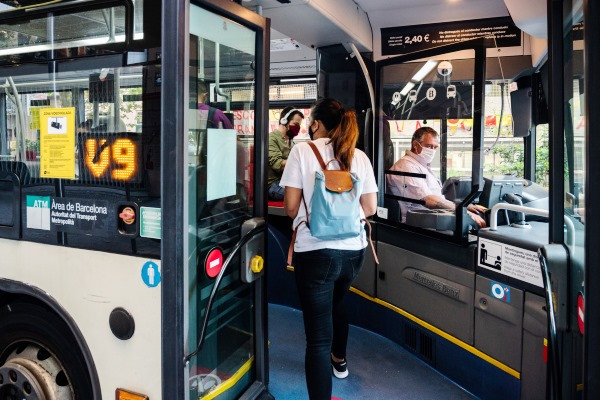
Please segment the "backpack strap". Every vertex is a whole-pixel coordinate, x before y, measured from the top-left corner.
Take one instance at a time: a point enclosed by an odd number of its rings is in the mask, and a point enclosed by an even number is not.
[[[336,161],[337,161],[340,166],[343,164],[338,160],[340,159],[335,158],[325,163],[320,153],[317,148],[314,144],[313,142],[307,142],[311,148],[317,159],[321,167],[324,171],[328,170],[328,167],[331,162]]]
[[[295,242],[298,230],[301,224],[306,223],[305,221],[301,221],[298,225],[294,230],[288,251],[287,261],[287,265],[291,266],[292,265],[292,261],[294,249]]]
[[[294,230],[288,250],[287,265],[292,265],[292,260],[297,232],[301,224],[306,224],[306,225],[310,230],[310,226],[308,220],[309,219],[308,212],[305,200],[303,194],[302,195],[302,201],[306,212],[306,216],[307,220],[305,221],[301,221],[298,225]]]
[[[368,233],[368,237],[370,245],[374,258],[376,264],[379,264],[379,262],[374,245],[373,244],[371,236],[372,236],[372,229],[371,225],[367,219],[365,218],[366,219],[361,219],[361,221],[364,221],[368,227],[369,232]]]
[[[309,141],[308,144],[311,148],[315,155],[322,169],[323,170],[327,170],[327,166],[324,161],[320,153],[317,148],[313,143]]]

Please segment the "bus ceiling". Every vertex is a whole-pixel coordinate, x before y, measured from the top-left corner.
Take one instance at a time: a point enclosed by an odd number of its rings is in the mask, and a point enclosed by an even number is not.
[[[545,0],[533,0],[525,5],[521,0],[466,0],[460,1],[438,0],[399,0],[392,2],[385,0],[243,0],[242,4],[247,8],[260,12],[264,16],[270,18],[274,30],[308,48],[315,48],[336,44],[353,43],[359,51],[372,53],[374,62],[387,57],[382,55],[381,36],[381,28],[387,28],[502,17],[511,17],[516,25],[523,33],[522,43],[520,47],[509,47],[488,50],[488,56],[531,56],[531,66],[536,67],[542,64],[547,53],[546,26],[546,9]],[[290,61],[301,52],[279,52],[274,58],[278,61]],[[296,60],[307,59],[304,55]]]

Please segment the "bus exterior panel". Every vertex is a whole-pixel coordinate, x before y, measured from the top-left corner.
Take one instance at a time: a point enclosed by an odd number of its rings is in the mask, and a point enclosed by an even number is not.
[[[115,389],[122,388],[147,395],[152,399],[161,398],[161,324],[160,305],[161,300],[159,274],[154,276],[156,286],[150,287],[145,284],[142,276],[144,265],[149,262],[160,267],[160,261],[108,253],[99,253],[86,250],[46,245],[22,241],[0,241],[0,251],[3,255],[2,279],[18,281],[37,288],[62,307],[77,325],[91,353],[101,387],[101,398],[109,399],[114,397]],[[109,316],[116,307],[124,308],[134,318],[135,330],[130,340],[120,340],[110,331]],[[67,276],[70,282],[79,282],[75,286],[63,280]]]

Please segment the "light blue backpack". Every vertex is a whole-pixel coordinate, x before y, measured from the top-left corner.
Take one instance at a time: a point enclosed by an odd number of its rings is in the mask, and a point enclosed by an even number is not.
[[[363,230],[360,214],[360,198],[363,188],[363,182],[352,172],[336,170],[327,170],[327,166],[314,144],[309,143],[321,166],[322,170],[315,173],[315,182],[310,219],[308,225],[312,236],[324,240],[334,240],[355,237],[361,234]]]
[[[324,240],[336,240],[357,237],[363,233],[363,221],[369,228],[369,240],[376,264],[379,264],[377,256],[371,238],[371,227],[368,221],[360,217],[360,199],[363,189],[363,183],[355,174],[348,171],[336,170],[328,170],[327,166],[330,162],[325,164],[317,148],[312,142],[308,142],[320,165],[323,170],[315,172],[315,181],[310,218],[304,197],[301,198],[306,211],[307,221],[302,221],[296,228],[292,237],[288,254],[288,265],[292,264],[293,251],[296,237],[299,226],[304,222],[309,228],[312,236]]]

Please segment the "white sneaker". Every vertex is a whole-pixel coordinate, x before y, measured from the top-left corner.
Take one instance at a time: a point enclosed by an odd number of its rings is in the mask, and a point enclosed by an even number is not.
[[[346,378],[348,375],[347,365],[347,361],[345,360],[341,362],[336,362],[332,359],[331,358],[331,362],[333,373],[337,378],[342,379]]]

